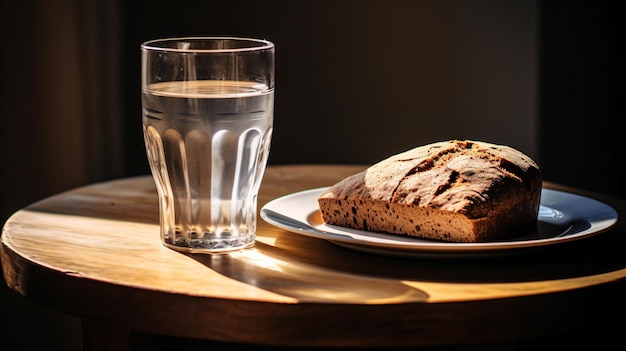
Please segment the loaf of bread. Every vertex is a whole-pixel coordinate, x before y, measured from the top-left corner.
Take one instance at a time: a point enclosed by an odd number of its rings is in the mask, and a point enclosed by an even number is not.
[[[511,147],[483,142],[451,140],[418,147],[383,160],[362,172],[349,177],[332,186],[319,197],[318,202],[323,221],[327,224],[375,232],[383,232],[451,242],[464,242],[471,243],[495,241],[512,237],[519,233],[531,230],[536,226],[542,186],[541,172],[537,165],[530,157]]]

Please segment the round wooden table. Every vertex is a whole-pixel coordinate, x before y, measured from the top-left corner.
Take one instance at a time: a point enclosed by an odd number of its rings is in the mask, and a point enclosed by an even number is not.
[[[43,200],[15,213],[4,226],[2,237],[2,268],[9,287],[31,301],[89,321],[87,335],[95,338],[112,335],[106,331],[134,331],[177,337],[263,345],[346,347],[380,347],[456,344],[518,339],[603,328],[617,315],[623,321],[626,268],[626,227],[622,219],[612,230],[583,240],[558,245],[527,254],[468,260],[440,260],[381,256],[350,250],[326,241],[289,232],[270,225],[259,217],[257,241],[253,248],[228,254],[213,255],[180,253],[164,247],[159,240],[157,195],[151,176],[144,176],[100,183],[78,188]],[[259,207],[280,196],[302,190],[331,185],[342,178],[362,170],[366,166],[322,165],[269,166],[262,184],[259,199]],[[588,194],[612,206],[624,219],[626,208],[625,201]],[[577,192],[546,182],[545,187]]]

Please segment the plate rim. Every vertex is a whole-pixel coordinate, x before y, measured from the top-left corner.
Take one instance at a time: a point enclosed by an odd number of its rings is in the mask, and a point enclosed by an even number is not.
[[[267,202],[260,210],[260,217],[270,224],[290,232],[329,241],[340,246],[368,252],[406,256],[426,254],[476,254],[518,250],[536,248],[555,245],[593,236],[608,231],[617,224],[619,216],[616,210],[608,204],[590,197],[565,191],[542,187],[542,200],[544,196],[543,191],[551,192],[555,195],[564,196],[571,196],[603,206],[611,215],[604,219],[598,224],[587,218],[573,218],[577,220],[584,220],[591,225],[588,229],[568,235],[563,235],[567,229],[561,234],[554,237],[515,241],[506,241],[475,243],[464,243],[432,241],[409,243],[413,240],[428,240],[419,238],[401,237],[408,240],[385,243],[363,240],[353,237],[352,235],[365,236],[369,235],[384,236],[391,240],[397,235],[391,234],[372,232],[340,227],[324,224],[320,227],[310,223],[306,219],[296,218],[292,215],[276,210],[276,206],[296,198],[316,195],[315,199],[324,191],[331,187],[327,186],[298,191],[284,195]],[[339,237],[330,237],[320,233],[313,232],[306,228],[285,225],[272,219],[271,215],[267,215],[267,209],[308,224],[317,229],[337,235]],[[312,202],[308,207],[307,214],[320,210],[316,202],[314,207]]]

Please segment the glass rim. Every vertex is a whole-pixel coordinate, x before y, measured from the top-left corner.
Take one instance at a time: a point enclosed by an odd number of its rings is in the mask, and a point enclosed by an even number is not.
[[[244,37],[222,36],[187,36],[185,37],[178,37],[155,39],[147,41],[141,44],[141,49],[147,51],[160,51],[180,53],[213,53],[236,52],[256,51],[273,49],[275,46],[273,42],[263,39],[250,38]],[[203,40],[228,40],[242,42],[248,41],[249,42],[260,44],[259,46],[252,46],[235,48],[215,49],[190,49],[166,47],[155,44],[161,43],[165,43],[189,41],[201,41]]]

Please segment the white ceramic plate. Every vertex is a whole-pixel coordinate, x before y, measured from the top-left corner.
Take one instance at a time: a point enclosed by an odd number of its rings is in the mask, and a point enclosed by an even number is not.
[[[618,215],[613,208],[597,200],[575,194],[543,188],[542,192],[537,229],[533,231],[505,241],[478,243],[454,243],[422,239],[405,236],[357,230],[324,224],[318,209],[317,199],[326,188],[317,188],[284,196],[271,201],[262,208],[260,214],[265,221],[280,228],[296,233],[329,241],[335,244],[352,249],[379,254],[399,256],[436,257],[454,255],[464,257],[509,254],[525,249],[538,248],[585,238],[606,231],[617,223]]]

